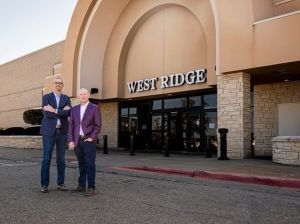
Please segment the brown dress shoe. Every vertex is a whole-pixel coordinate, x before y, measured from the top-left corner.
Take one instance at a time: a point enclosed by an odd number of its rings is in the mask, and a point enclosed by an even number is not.
[[[62,191],[68,191],[68,190],[64,184],[60,185],[58,185],[57,188],[57,190]]]
[[[41,188],[41,192],[44,193],[48,193],[49,191],[47,186],[42,186]]]
[[[91,196],[95,195],[95,189],[93,188],[88,188],[87,193],[86,191],[85,196]]]
[[[84,192],[85,192],[86,188],[85,190],[85,187],[78,186],[74,189],[73,188],[71,192],[73,193]]]

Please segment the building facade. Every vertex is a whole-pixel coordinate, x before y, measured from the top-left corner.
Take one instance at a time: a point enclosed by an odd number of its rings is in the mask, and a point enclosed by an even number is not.
[[[0,65],[0,75],[2,79],[0,91],[0,102],[2,106],[0,108],[0,129],[5,129],[15,127],[27,128],[32,126],[32,124],[24,122],[23,115],[25,111],[36,108],[41,108],[41,98],[43,94],[43,89],[45,85],[45,79],[48,77],[52,77],[61,73],[61,66],[64,42],[60,42],[29,54],[17,59],[4,64]]]
[[[131,135],[135,136],[134,148],[160,150],[167,146],[172,150],[195,152],[203,152],[209,147],[216,151],[218,128],[228,128],[228,157],[234,159],[247,158],[251,156],[270,156],[274,153],[272,149],[272,138],[279,136],[300,136],[300,45],[299,41],[300,31],[297,27],[300,21],[300,0],[233,0],[229,2],[222,0],[83,0],[79,0],[74,12],[64,44],[61,74],[65,83],[65,91],[74,98],[81,87],[91,89],[93,101],[101,105],[103,120],[103,130],[101,135],[107,135],[109,147],[129,147]],[[300,146],[293,142],[295,150],[294,154],[280,152],[278,159],[289,161],[300,160]],[[44,91],[50,90],[51,77],[46,79]],[[255,135],[255,149],[250,145]]]

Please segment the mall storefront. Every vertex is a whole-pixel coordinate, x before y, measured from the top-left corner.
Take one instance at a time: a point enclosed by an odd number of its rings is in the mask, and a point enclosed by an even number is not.
[[[130,136],[134,136],[134,148],[144,150],[163,150],[168,145],[171,151],[204,152],[209,146],[215,151],[218,128],[228,128],[227,141],[227,152],[230,159],[248,158],[252,156],[272,157],[274,162],[300,166],[300,46],[299,42],[300,0],[275,0],[271,1],[247,0],[110,0],[80,0],[77,4],[70,23],[65,41],[6,64],[0,66],[0,74],[8,78],[0,93],[2,105],[10,104],[0,111],[0,128],[25,127],[23,116],[24,110],[34,110],[40,107],[40,95],[51,91],[54,77],[61,76],[64,81],[64,93],[70,96],[75,104],[79,88],[86,88],[91,91],[92,101],[100,106],[103,120],[101,133],[99,137],[101,146],[104,135],[108,136],[108,148],[129,148]],[[4,137],[2,146],[6,146],[11,141]],[[255,148],[251,143],[251,136],[255,136]]]
[[[300,75],[300,47],[299,40],[300,30],[296,28],[300,18],[300,0],[279,1],[235,0],[230,1],[214,0],[117,0],[87,0],[78,2],[71,21],[64,46],[61,74],[66,84],[64,90],[70,97],[76,97],[79,89],[84,88],[91,90],[93,100],[100,105],[103,117],[103,123],[100,140],[104,134],[108,136],[108,148],[130,147],[130,136],[134,136],[134,148],[144,150],[162,150],[168,146],[171,151],[203,152],[210,147],[216,149],[219,127],[228,129],[227,139],[228,157],[232,159],[248,158],[252,156],[270,156],[278,151],[278,159],[288,164],[295,164],[300,162],[299,141]],[[291,153],[278,150],[282,143],[272,143],[272,139],[280,135],[299,136],[290,142],[296,151]],[[255,150],[251,146],[251,137],[255,135]]]
[[[161,150],[168,146],[171,151],[200,152],[206,152],[208,145],[214,153],[216,153],[217,129],[217,98],[216,94],[209,93],[181,95],[176,97],[160,98],[143,100],[129,101],[124,101],[119,103],[119,147],[130,148],[130,135],[136,136],[133,145],[135,149],[154,150]]]

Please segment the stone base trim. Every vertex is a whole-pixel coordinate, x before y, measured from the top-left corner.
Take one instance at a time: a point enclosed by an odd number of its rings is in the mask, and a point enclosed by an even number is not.
[[[42,136],[0,136],[0,147],[15,148],[41,149],[42,147]]]
[[[273,162],[288,165],[295,165],[300,166],[300,136],[279,136],[272,139],[272,148]]]

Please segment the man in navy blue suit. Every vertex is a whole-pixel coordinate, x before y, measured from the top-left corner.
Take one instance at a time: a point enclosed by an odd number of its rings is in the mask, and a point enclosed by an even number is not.
[[[65,151],[67,142],[68,120],[70,113],[71,104],[70,99],[67,95],[62,94],[63,82],[61,78],[57,77],[54,81],[53,86],[53,92],[50,93],[43,96],[42,101],[43,116],[41,129],[40,130],[43,140],[43,157],[41,167],[41,193],[48,193],[48,189],[50,176],[50,168],[52,153],[55,145],[56,147],[57,178],[57,189],[61,191],[65,191],[69,190],[65,186],[64,182],[65,176]]]

